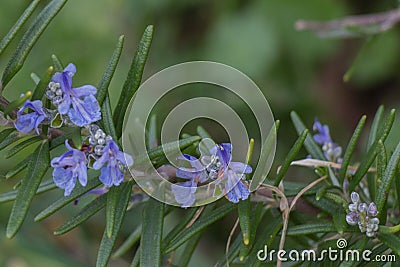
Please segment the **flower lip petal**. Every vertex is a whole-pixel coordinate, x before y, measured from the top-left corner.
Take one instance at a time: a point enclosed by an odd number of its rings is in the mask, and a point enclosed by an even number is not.
[[[73,63],[69,63],[67,66],[67,67],[64,68],[63,72],[66,72],[68,75],[72,77],[76,72],[76,67]]]
[[[72,88],[71,91],[74,96],[79,98],[84,97],[91,95],[92,95],[96,94],[97,90],[93,85],[83,85],[83,86],[75,88]]]

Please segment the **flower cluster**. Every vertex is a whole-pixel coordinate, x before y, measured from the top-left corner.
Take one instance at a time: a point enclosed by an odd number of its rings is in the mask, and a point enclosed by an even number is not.
[[[53,179],[56,185],[64,190],[64,196],[70,195],[78,180],[82,186],[86,186],[88,177],[87,172],[89,168],[101,171],[99,179],[106,187],[119,186],[124,179],[124,173],[127,167],[133,165],[133,160],[131,156],[121,151],[116,142],[99,127],[93,123],[101,119],[100,105],[95,97],[97,90],[93,85],[86,85],[75,88],[72,87],[72,78],[76,72],[76,68],[74,64],[70,63],[61,73],[55,73],[52,78],[46,89],[45,95],[51,102],[56,109],[54,110],[43,107],[43,102],[39,100],[32,101],[27,100],[18,112],[15,124],[16,129],[24,133],[30,133],[33,129],[40,135],[39,124],[50,124],[50,127],[60,128],[62,125],[71,126],[85,127],[89,133],[82,144],[77,144],[80,148],[72,147],[66,139],[65,146],[69,150],[59,157],[55,157],[50,161],[53,168]],[[52,123],[59,118],[61,118],[61,123]]]
[[[200,160],[193,156],[185,154],[178,158],[179,159],[189,162],[192,168],[179,168],[176,172],[176,176],[185,179],[187,181],[178,183],[172,185],[172,191],[174,194],[176,201],[185,208],[191,206],[195,201],[195,194],[198,185],[210,181],[216,181],[216,184],[220,186],[221,190],[226,193],[226,198],[233,203],[237,203],[240,199],[244,200],[248,198],[249,194],[248,186],[244,178],[244,174],[251,173],[252,169],[249,165],[239,162],[231,162],[232,155],[231,154],[232,146],[229,142],[216,145],[210,149],[210,156],[203,156]]]
[[[379,227],[379,219],[375,217],[377,216],[378,212],[376,205],[372,202],[368,205],[365,203],[361,203],[360,200],[359,194],[355,192],[351,192],[351,199],[352,203],[348,207],[350,211],[346,216],[346,220],[348,224],[353,225],[358,225],[361,232],[365,232],[368,237],[374,237]]]
[[[341,163],[342,160],[341,156],[342,152],[342,149],[337,143],[333,142],[333,141],[330,135],[329,127],[326,125],[322,125],[318,120],[316,118],[313,126],[313,130],[318,133],[313,135],[313,139],[314,139],[316,143],[322,146],[322,149],[327,160],[334,162]]]

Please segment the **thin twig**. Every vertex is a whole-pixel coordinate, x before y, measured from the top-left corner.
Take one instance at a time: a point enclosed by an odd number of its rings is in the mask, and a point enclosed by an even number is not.
[[[186,229],[193,225],[193,224],[199,217],[204,209],[205,206],[201,206],[196,212],[192,219],[191,220],[185,227],[185,229]]]
[[[378,33],[383,32],[391,28],[396,24],[400,22],[400,9],[397,9],[386,12],[376,13],[360,15],[350,16],[339,19],[332,20],[326,21],[318,21],[298,20],[295,25],[296,30],[309,30],[316,31],[322,37],[326,36],[330,32],[337,30],[344,30],[353,28],[357,27],[361,29],[361,28],[376,27],[370,30],[374,34]]]

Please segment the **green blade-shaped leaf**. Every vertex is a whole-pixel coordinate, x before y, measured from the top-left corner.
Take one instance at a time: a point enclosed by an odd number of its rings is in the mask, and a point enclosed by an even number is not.
[[[339,177],[339,181],[342,185],[347,172],[347,169],[349,165],[351,157],[354,151],[361,133],[366,120],[366,116],[365,115],[361,117],[361,118],[357,125],[355,130],[348,144],[345,152],[343,157],[342,166],[340,170]]]
[[[290,150],[285,159],[280,169],[277,177],[274,183],[276,187],[277,186],[278,186],[281,181],[289,168],[291,163],[295,158],[302,147],[308,135],[309,134],[307,129],[305,129],[299,136],[295,143]]]
[[[216,209],[208,215],[201,218],[197,221],[190,227],[181,232],[176,238],[172,240],[163,253],[170,253],[183,244],[189,239],[196,234],[215,222],[224,217],[235,209],[235,205],[228,203]]]
[[[51,57],[51,58],[53,62],[54,68],[56,72],[62,72],[64,69],[64,65],[61,61],[57,56],[53,54]]]
[[[115,224],[115,219],[116,211],[119,199],[119,196],[123,188],[115,186],[111,187],[107,195],[106,214],[106,232],[109,239],[112,235],[114,230]]]
[[[163,229],[163,225],[164,203],[160,202],[156,199],[150,198],[145,205],[143,212],[143,226],[140,249],[140,266],[161,266],[162,255],[161,246],[162,233]]]
[[[272,152],[276,141],[277,135],[278,130],[280,125],[280,121],[278,119],[273,126],[271,128],[266,139],[262,145],[261,150],[262,148],[261,154],[259,158],[257,169],[264,170],[267,165],[267,164],[271,157],[271,150]],[[252,192],[257,189],[257,188],[265,179],[264,173],[260,173],[260,175],[253,175],[249,188],[250,192]]]
[[[106,206],[107,194],[103,194],[97,198],[92,201],[84,207],[82,208],[80,212],[71,218],[67,221],[54,232],[54,235],[61,235],[66,233],[70,231],[76,227],[80,225],[86,221]]]
[[[195,214],[199,211],[199,208],[189,208],[189,210],[186,215],[181,218],[178,224],[164,237],[162,241],[163,243],[163,249],[180,233],[192,219]]]
[[[317,223],[301,225],[297,225],[289,227],[287,234],[289,236],[304,235],[322,233],[335,232],[336,230],[335,226],[330,222],[325,222],[327,223]]]
[[[196,131],[197,129],[197,134],[203,139],[207,138],[212,139],[211,135],[201,126],[197,126]]]
[[[105,98],[101,108],[102,118],[102,125],[105,132],[106,133],[109,135],[116,141],[118,140],[116,134],[116,132],[112,118],[112,116],[110,102],[108,94]]]
[[[0,143],[0,150],[2,150],[20,139],[21,137],[20,133],[18,132],[11,132],[10,134],[3,139]],[[2,132],[2,133],[4,132],[10,129],[7,129]],[[1,136],[0,138],[1,140]]]
[[[150,117],[149,128],[148,127],[147,141],[147,147],[148,149],[152,148],[157,147],[158,144],[157,139],[157,123],[156,116],[155,114]]]
[[[121,256],[125,254],[129,250],[138,242],[142,234],[142,226],[140,225],[133,231],[119,248],[113,253],[112,258],[116,258]]]
[[[114,122],[116,129],[118,139],[122,133],[122,127],[126,110],[130,101],[138,88],[139,88],[144,68],[147,58],[153,35],[153,26],[149,25],[145,30],[142,37],[135,54],[130,67],[127,78],[125,82],[117,105],[114,111]]]
[[[1,40],[0,45],[0,55],[1,55],[10,42],[14,39],[15,36],[24,24],[26,21],[31,15],[37,6],[39,4],[40,0],[35,0],[31,2],[31,3],[26,9],[4,38]]]
[[[2,143],[10,134],[16,130],[15,128],[7,128],[0,132],[0,143]]]
[[[378,217],[381,218],[386,217],[386,214],[384,214],[383,210],[385,203],[386,203],[388,194],[398,167],[398,165],[400,161],[400,142],[397,146],[388,163],[383,177],[381,182],[378,187],[376,201],[376,205],[379,212]]]
[[[49,180],[42,182],[36,192],[36,195],[49,191],[53,189],[57,188],[55,184],[51,178],[50,180]],[[14,190],[6,193],[0,194],[0,203],[2,203],[12,201],[16,199],[18,192],[18,190]]]
[[[178,262],[178,266],[183,267],[189,266],[188,265],[189,263],[192,258],[192,256],[202,236],[201,233],[199,233],[195,235],[188,241],[187,241],[184,249],[180,257]]]
[[[194,136],[176,141],[170,142],[154,148],[148,150],[148,153],[144,155],[140,155],[135,158],[135,162],[133,163],[136,165],[140,165],[144,163],[142,162],[145,162],[147,157],[151,160],[164,156],[164,152],[166,154],[179,150],[183,150],[191,145],[196,142],[201,140],[202,139],[198,136]]]
[[[373,121],[371,127],[368,139],[367,147],[367,151],[371,146],[376,140],[380,125],[383,117],[384,108],[381,104],[378,109],[376,113]]]
[[[379,233],[378,238],[378,239],[391,249],[392,249],[393,252],[397,254],[397,256],[400,256],[400,238],[397,236],[393,234],[387,234]]]
[[[124,35],[121,35],[118,39],[117,45],[109,62],[100,82],[98,86],[96,97],[98,101],[100,106],[102,106],[103,102],[108,94],[108,90],[109,86],[114,74],[119,61],[121,55],[124,42]]]
[[[6,179],[12,178],[13,177],[20,172],[26,168],[31,158],[31,155],[30,155],[24,159],[20,162],[14,167],[6,173]]]
[[[48,207],[42,211],[36,216],[34,220],[37,222],[42,220],[50,216],[60,209],[67,205],[68,204],[74,201],[81,196],[93,189],[101,184],[101,183],[97,178],[93,179],[93,173],[88,172],[88,182],[86,186],[84,187],[79,184],[77,184],[77,185],[69,196],[64,196],[59,199],[53,203]]]
[[[40,80],[35,89],[32,96],[31,100],[38,100],[42,99],[45,93],[47,87],[50,81],[54,71],[54,69],[51,65],[47,70],[45,74]]]
[[[250,216],[251,210],[250,203],[250,199],[248,198],[249,199],[239,201],[238,206],[238,212],[240,227],[242,231],[243,241],[244,245],[249,245],[250,239],[250,227],[251,229],[250,222]]]
[[[127,208],[130,200],[133,182],[134,181],[130,181],[120,185],[121,189],[118,200],[118,204],[115,213],[115,223],[112,234],[109,239],[105,230],[99,247],[96,265],[98,267],[106,267],[110,258],[113,249],[119,232],[126,214]]]
[[[306,149],[314,159],[326,160],[326,159],[321,149],[318,145],[314,140],[310,134],[308,134],[308,135],[305,141],[304,140],[304,145]],[[292,111],[290,115],[297,132],[299,135],[306,129],[307,129],[301,119],[296,112]]]
[[[30,204],[40,184],[42,178],[45,174],[48,168],[50,163],[49,148],[49,144],[47,141],[43,141],[43,142],[35,151],[32,156],[32,159],[28,165],[28,170],[22,180],[22,182],[17,194],[16,200],[12,209],[7,228],[6,234],[8,238],[12,238],[17,232],[20,228],[28,212]]]
[[[5,158],[9,158],[13,156],[25,148],[33,144],[42,140],[42,138],[38,136],[34,136],[34,137],[29,138],[19,143],[7,151]]]
[[[349,185],[349,191],[352,192],[359,183],[373,163],[376,157],[378,152],[377,148],[379,140],[383,142],[385,141],[390,131],[394,121],[395,115],[395,111],[396,110],[392,109],[385,121],[383,126],[381,127],[376,139],[368,150],[366,155],[361,162]]]
[[[40,36],[55,16],[61,9],[63,7],[67,0],[53,0],[47,5],[37,17],[33,23],[23,36],[17,47],[10,60],[7,64],[2,77],[2,83],[5,87],[8,83],[22,67],[29,53],[36,42]]]

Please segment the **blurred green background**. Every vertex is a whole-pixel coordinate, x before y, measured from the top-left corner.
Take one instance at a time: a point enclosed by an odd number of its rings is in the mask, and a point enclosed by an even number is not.
[[[98,84],[119,35],[125,34],[125,45],[118,69],[110,87],[112,104],[116,103],[138,41],[146,25],[153,24],[156,29],[144,75],[144,79],[168,66],[191,60],[212,60],[231,65],[248,75],[263,91],[276,118],[281,120],[275,166],[283,158],[296,137],[289,115],[291,110],[296,110],[310,128],[316,115],[322,122],[331,124],[331,134],[336,141],[344,147],[362,113],[368,115],[370,125],[374,113],[380,103],[390,107],[399,107],[400,32],[396,27],[377,37],[361,57],[351,82],[345,83],[341,79],[353,61],[365,39],[331,40],[318,39],[312,32],[298,32],[293,28],[297,19],[320,20],[334,19],[345,15],[384,11],[395,7],[396,1],[274,0],[231,0],[227,1],[193,0],[158,1],[154,0],[70,0],[44,33],[30,54],[23,68],[5,89],[5,96],[10,100],[16,99],[22,93],[33,89],[34,84],[30,77],[31,72],[41,75],[51,63],[51,54],[57,54],[64,64],[74,61],[78,70],[74,80],[75,85],[88,84]],[[99,214],[84,226],[62,237],[53,237],[51,232],[79,207],[71,207],[40,224],[31,223],[34,215],[63,192],[54,192],[35,199],[32,212],[19,235],[13,240],[6,240],[4,233],[11,205],[0,205],[0,266],[93,266],[104,225],[104,214]],[[211,266],[223,255],[226,241],[233,223],[226,218],[206,232],[192,262],[193,266]],[[4,36],[30,1],[2,0],[0,4],[0,36]],[[0,175],[4,175],[23,155],[6,160],[0,154]],[[130,213],[124,227],[124,232],[129,233],[130,224],[140,219],[140,206]],[[13,42],[0,59],[0,71],[4,67],[17,43]],[[109,266],[128,266],[131,255],[127,255],[125,259],[113,260]],[[397,120],[389,142],[400,134],[399,124]],[[13,185],[13,181],[1,183],[0,192],[5,192]],[[180,216],[170,216],[166,227],[172,227]],[[41,7],[49,1],[42,1]],[[294,180],[297,173],[292,172]]]

